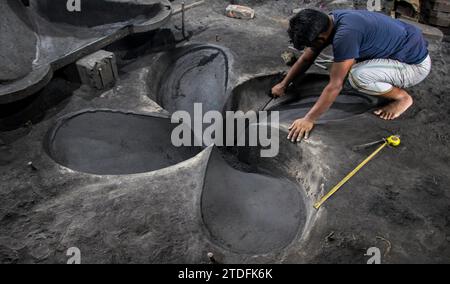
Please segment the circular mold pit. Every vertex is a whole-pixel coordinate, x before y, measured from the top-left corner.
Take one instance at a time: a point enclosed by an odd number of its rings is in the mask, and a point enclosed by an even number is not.
[[[212,240],[220,246],[234,252],[248,254],[262,254],[285,248],[294,240],[301,229],[305,226],[307,213],[304,199],[298,185],[285,178],[272,176],[263,172],[253,173],[242,171],[230,166],[224,159],[218,149],[214,149],[209,160],[201,202],[202,218]]]
[[[202,103],[204,112],[212,110],[222,111],[227,98],[228,77],[229,67],[229,59],[227,53],[220,48],[212,45],[191,45],[178,48],[170,52],[164,53],[152,67],[153,73],[150,86],[155,84],[152,82],[158,82],[157,89],[152,91],[155,93],[154,98],[162,107],[170,112],[182,110],[193,113],[194,103]]]
[[[289,123],[307,114],[307,113],[319,98],[323,90],[329,81],[329,76],[325,75],[310,73],[300,78],[289,87],[285,96],[274,100],[264,109],[268,111],[279,111],[280,117],[280,122],[284,122]],[[271,89],[282,77],[278,74],[274,74],[254,78],[247,81],[235,88],[231,97],[228,102],[228,108],[235,110],[260,110],[270,99],[268,95]],[[362,94],[354,90],[344,89],[338,97],[332,107],[320,118],[319,122],[324,122],[349,118],[366,112],[379,105],[379,99],[375,97]]]
[[[169,118],[156,115],[147,115],[108,110],[88,110],[66,116],[58,121],[48,135],[46,145],[46,149],[50,157],[58,163],[68,168],[82,172],[101,175],[118,175],[148,172],[174,165],[193,157],[201,151],[201,147],[175,147],[171,142],[171,134],[176,125],[171,123]]]

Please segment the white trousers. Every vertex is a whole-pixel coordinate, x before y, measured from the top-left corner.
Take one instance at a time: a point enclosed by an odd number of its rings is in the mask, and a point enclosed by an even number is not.
[[[412,65],[389,59],[376,59],[364,61],[354,65],[350,71],[348,79],[353,88],[363,93],[371,95],[382,95],[388,93],[395,87],[402,88],[402,89],[412,87],[422,82],[431,72],[431,59],[429,55],[423,62],[415,65]]]

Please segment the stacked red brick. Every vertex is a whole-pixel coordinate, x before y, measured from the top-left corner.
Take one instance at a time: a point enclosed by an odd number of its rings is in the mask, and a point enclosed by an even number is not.
[[[422,2],[422,17],[425,23],[435,26],[439,28],[444,32],[446,41],[450,41],[450,0],[426,0]]]

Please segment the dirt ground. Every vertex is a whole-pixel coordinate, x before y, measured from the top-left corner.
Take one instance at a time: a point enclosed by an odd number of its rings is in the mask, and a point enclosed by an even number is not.
[[[0,263],[66,263],[68,247],[80,247],[83,263],[208,263],[206,253],[212,250],[223,263],[366,263],[368,257],[364,255],[369,247],[380,247],[383,263],[450,263],[450,104],[448,75],[450,71],[450,44],[433,42],[430,48],[434,68],[426,81],[409,90],[415,101],[414,106],[400,119],[390,122],[383,121],[368,113],[355,118],[318,126],[313,135],[311,144],[298,145],[295,151],[311,152],[310,168],[314,168],[316,159],[324,163],[319,192],[308,197],[316,198],[330,188],[371,151],[356,152],[351,149],[353,145],[369,142],[390,134],[400,134],[404,144],[399,148],[386,150],[366,168],[321,211],[310,231],[281,251],[258,255],[231,252],[209,240],[202,226],[195,200],[199,200],[208,151],[184,163],[151,173],[121,176],[97,176],[76,172],[56,164],[47,154],[44,147],[47,132],[58,118],[69,113],[89,108],[123,109],[132,111],[166,113],[150,96],[152,85],[148,80],[149,73],[156,72],[151,66],[160,51],[157,38],[147,35],[149,39],[136,37],[109,48],[119,54],[120,80],[114,88],[105,92],[98,92],[70,81],[69,69],[59,71],[48,86],[31,98],[0,108]],[[252,77],[286,70],[280,56],[289,44],[284,22],[295,8],[317,4],[313,1],[265,1],[242,1],[256,10],[256,19],[248,21],[227,18],[222,14],[229,1],[216,0],[187,12],[186,31],[194,33],[188,42],[182,41],[178,44],[207,43],[225,47],[231,55],[230,89]],[[181,17],[177,14],[165,28],[170,29],[177,40],[181,38]],[[295,157],[286,156],[290,161],[293,177],[301,174],[296,172]],[[326,1],[320,1],[324,10],[336,9]],[[312,72],[324,72],[313,67]],[[181,1],[171,2],[177,6]]]

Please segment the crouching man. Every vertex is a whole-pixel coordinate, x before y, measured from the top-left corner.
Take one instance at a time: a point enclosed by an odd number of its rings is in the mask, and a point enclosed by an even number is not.
[[[384,97],[392,101],[389,105],[375,111],[375,115],[386,120],[392,120],[397,118],[405,112],[413,103],[413,99],[405,89],[421,83],[431,72],[431,61],[428,50],[428,44],[424,38],[420,29],[408,24],[379,13],[354,10],[341,10],[335,11],[328,15],[322,12],[306,8],[290,20],[289,36],[296,49],[305,49],[303,54],[294,65],[282,82],[273,87],[272,92],[274,96],[283,96],[287,87],[297,76],[305,72],[314,62],[323,49],[329,45],[333,46],[334,60],[330,74],[330,81],[323,91],[319,99],[306,116],[295,121],[291,126],[288,138],[293,142],[300,141],[303,137],[308,138],[310,132],[313,128],[316,120],[329,109],[342,89],[344,82],[347,77],[352,87],[361,92],[371,95]]]

